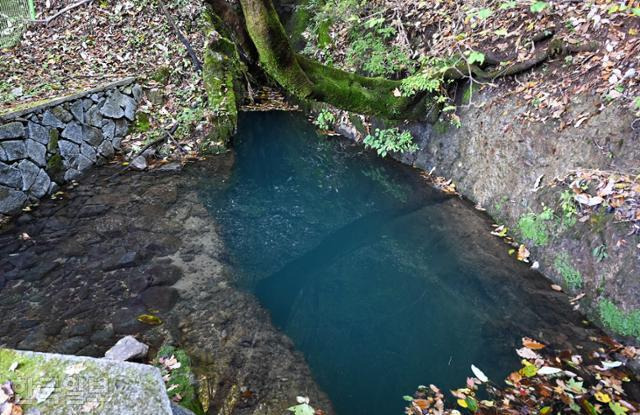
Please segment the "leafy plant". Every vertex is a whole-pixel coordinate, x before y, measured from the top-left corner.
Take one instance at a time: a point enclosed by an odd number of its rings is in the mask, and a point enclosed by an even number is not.
[[[548,3],[544,1],[534,1],[531,6],[530,8],[533,13],[539,13],[541,12],[548,7]]]
[[[336,121],[335,116],[333,113],[326,109],[322,109],[316,118],[313,122],[320,130],[330,130],[333,126]]]
[[[418,150],[418,146],[413,141],[413,137],[409,131],[401,131],[397,128],[390,129],[376,129],[373,135],[368,135],[364,140],[364,144],[369,148],[375,149],[380,156],[385,157],[389,152],[408,153],[412,153]]]
[[[548,224],[553,218],[553,213],[551,209],[547,207],[539,214],[529,213],[521,217],[518,223],[518,227],[522,236],[526,239],[533,241],[534,245],[543,246],[548,244],[550,237],[550,233]]]
[[[478,63],[479,64],[483,64],[485,59],[485,55],[483,53],[475,51],[471,51],[468,56],[467,60],[470,66],[471,65]]]
[[[596,258],[597,263],[601,262],[607,258],[608,258],[607,247],[603,244],[593,249],[592,253],[594,258]]]
[[[583,281],[581,273],[572,266],[569,256],[565,253],[560,253],[556,258],[554,262],[554,266],[563,278],[568,287],[574,289],[578,289],[582,287]]]
[[[622,310],[611,301],[607,299],[603,299],[599,304],[599,312],[600,318],[605,325],[616,333],[626,336],[632,336],[639,340],[640,340],[640,310],[636,310],[629,312]]]

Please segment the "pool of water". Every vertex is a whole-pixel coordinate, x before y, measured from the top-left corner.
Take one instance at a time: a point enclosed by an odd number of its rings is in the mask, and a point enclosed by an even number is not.
[[[273,322],[288,334],[305,356],[319,385],[327,392],[338,414],[401,414],[404,407],[402,395],[411,394],[417,385],[433,383],[445,389],[463,386],[473,363],[496,382],[518,367],[519,360],[514,352],[522,336],[530,336],[560,346],[588,340],[579,316],[571,311],[565,296],[550,290],[548,281],[508,255],[508,247],[490,235],[490,221],[460,198],[445,195],[431,188],[417,170],[378,157],[345,139],[320,136],[302,116],[289,113],[255,113],[242,115],[234,144],[236,156],[230,179],[223,186],[215,176],[198,178],[198,194],[219,226],[232,266],[245,289],[254,293],[271,314]]]

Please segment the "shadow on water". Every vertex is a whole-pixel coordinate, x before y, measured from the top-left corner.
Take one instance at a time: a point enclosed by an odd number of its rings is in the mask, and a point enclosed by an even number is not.
[[[213,178],[203,177],[199,185],[201,197],[218,222],[232,262],[247,290],[253,291],[272,317],[304,354],[319,384],[327,391],[339,415],[402,413],[402,397],[420,384],[434,383],[445,389],[463,386],[473,363],[497,381],[519,366],[514,350],[524,335],[565,348],[573,344],[589,345],[590,330],[583,327],[581,316],[571,310],[565,295],[549,290],[549,281],[508,255],[506,245],[490,235],[490,221],[463,200],[446,197],[428,186],[415,170],[380,158],[345,140],[318,136],[302,116],[284,113],[243,114],[235,146],[236,158],[230,185],[221,191]]]

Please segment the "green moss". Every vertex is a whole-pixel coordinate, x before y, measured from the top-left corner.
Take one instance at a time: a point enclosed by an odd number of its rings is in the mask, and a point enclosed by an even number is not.
[[[550,223],[552,223],[553,213],[550,208],[545,208],[540,214],[530,213],[521,217],[518,222],[518,228],[522,237],[532,242],[538,246],[543,246],[547,245],[550,239]]]
[[[198,398],[196,389],[193,379],[194,378],[191,366],[191,360],[184,350],[165,345],[158,352],[154,365],[158,367],[161,371],[166,370],[163,365],[158,362],[157,359],[162,358],[169,358],[173,355],[180,364],[180,367],[171,371],[170,378],[166,385],[169,398],[173,400],[177,396],[181,397],[178,404],[192,411],[197,415],[205,415],[204,410]]]
[[[171,74],[171,69],[166,66],[162,66],[157,69],[154,72],[151,76],[151,79],[161,84],[166,85],[168,82],[170,78]]]
[[[47,145],[47,150],[52,153],[57,153],[58,151],[59,131],[55,128],[53,128],[49,130],[49,141]]]
[[[569,256],[565,253],[560,253],[556,258],[554,262],[554,266],[556,270],[563,278],[567,286],[574,290],[582,287],[583,283],[583,279],[581,273],[576,269],[571,264]]]
[[[136,114],[134,122],[130,128],[132,130],[136,132],[145,132],[149,130],[151,126],[150,123],[150,119],[149,114],[139,110]]]
[[[604,325],[616,333],[621,335],[633,337],[640,341],[640,310],[636,310],[629,312],[622,310],[611,301],[607,299],[602,299],[598,305],[600,318]]]
[[[63,161],[61,155],[57,153],[53,155],[52,155],[47,162],[47,172],[51,175],[55,175],[59,173],[63,170]]]
[[[441,135],[445,134],[448,130],[450,125],[448,122],[441,119],[439,119],[433,124],[433,129],[437,134]]]

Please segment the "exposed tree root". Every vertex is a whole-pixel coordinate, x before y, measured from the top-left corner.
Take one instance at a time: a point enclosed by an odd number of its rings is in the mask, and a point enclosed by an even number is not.
[[[437,106],[434,94],[422,91],[411,97],[400,96],[397,92],[402,85],[402,81],[365,77],[330,67],[295,53],[271,0],[240,0],[243,17],[237,15],[230,19],[233,30],[239,31],[237,38],[251,41],[261,66],[265,72],[289,93],[299,98],[324,102],[345,110],[361,114],[378,116],[389,119],[418,119],[425,116],[429,109]],[[493,80],[497,78],[516,75],[529,70],[557,56],[596,50],[599,46],[595,43],[572,45],[558,39],[553,39],[554,30],[546,29],[530,39],[535,43],[552,38],[546,47],[526,61],[513,63],[502,61],[488,54],[483,65],[470,65],[464,57],[460,57],[455,64],[432,75],[445,81],[469,78],[481,80]],[[223,3],[214,6],[214,10],[221,10],[228,15],[232,13],[232,8],[223,0],[205,0],[210,4]]]

